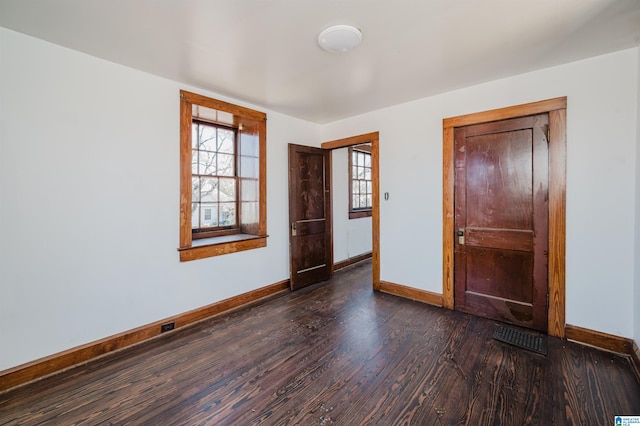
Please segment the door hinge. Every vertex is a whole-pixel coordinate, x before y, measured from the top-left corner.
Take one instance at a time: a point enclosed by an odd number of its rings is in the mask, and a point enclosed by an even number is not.
[[[549,293],[547,293],[546,296],[546,306],[548,310],[549,308]]]

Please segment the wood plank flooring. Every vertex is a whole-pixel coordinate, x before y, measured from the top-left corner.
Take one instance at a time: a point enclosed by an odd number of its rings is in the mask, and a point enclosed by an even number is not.
[[[0,394],[0,425],[259,425],[400,425],[495,425],[613,425],[614,415],[640,415],[640,386],[632,371],[629,359],[550,337],[547,357],[501,343],[490,338],[499,323],[371,291],[371,262],[364,262],[336,273],[332,280],[164,335],[159,338],[49,378]]]

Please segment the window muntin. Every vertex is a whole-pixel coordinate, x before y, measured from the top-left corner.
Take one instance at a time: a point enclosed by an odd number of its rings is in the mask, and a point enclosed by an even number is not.
[[[349,214],[350,218],[355,218],[369,216],[371,215],[373,194],[371,151],[370,146],[366,145],[361,145],[349,148],[349,190],[350,194],[349,207]]]

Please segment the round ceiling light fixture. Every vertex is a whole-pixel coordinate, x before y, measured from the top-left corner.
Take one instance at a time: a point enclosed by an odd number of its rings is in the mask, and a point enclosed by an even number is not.
[[[359,45],[362,40],[362,34],[359,29],[349,25],[334,25],[323,30],[318,37],[318,44],[325,50],[332,53],[344,53],[349,51]]]

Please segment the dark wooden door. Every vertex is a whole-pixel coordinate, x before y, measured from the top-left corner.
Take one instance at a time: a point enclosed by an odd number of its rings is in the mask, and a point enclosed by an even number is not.
[[[289,195],[290,271],[290,285],[293,290],[330,278],[332,271],[332,237],[330,183],[330,164],[331,158],[330,151],[311,147],[289,144]]]
[[[548,271],[548,146],[547,142],[548,114],[532,116],[455,128],[455,251],[454,256],[455,308],[462,311],[543,331],[547,331]]]

